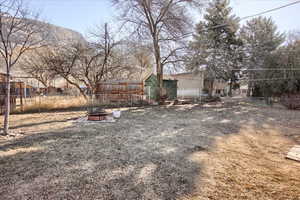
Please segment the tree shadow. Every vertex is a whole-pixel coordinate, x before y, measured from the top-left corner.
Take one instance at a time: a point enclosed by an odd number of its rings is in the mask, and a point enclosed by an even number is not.
[[[164,199],[175,199],[195,193],[198,182],[197,178],[203,167],[201,163],[193,161],[190,157],[196,152],[208,150],[213,147],[217,137],[226,137],[226,135],[239,133],[241,128],[249,122],[258,127],[262,127],[266,124],[273,122],[270,118],[275,116],[268,116],[259,110],[255,110],[251,107],[226,106],[220,107],[206,108],[196,106],[192,108],[181,109],[174,107],[165,109],[160,107],[142,108],[122,112],[122,117],[117,123],[107,124],[78,124],[68,128],[28,136],[20,138],[0,146],[0,195],[5,199],[31,198],[36,199]],[[239,112],[244,114],[235,114]]]
[[[75,117],[71,118],[63,120],[53,120],[41,122],[33,123],[28,123],[16,126],[11,126],[10,129],[13,130],[21,128],[32,127],[32,126],[45,125],[55,123],[62,123],[67,122],[71,120],[75,120],[79,118],[78,117]]]

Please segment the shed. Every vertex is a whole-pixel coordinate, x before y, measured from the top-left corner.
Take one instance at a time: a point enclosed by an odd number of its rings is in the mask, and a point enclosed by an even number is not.
[[[174,79],[178,80],[178,97],[185,98],[196,98],[201,96],[204,86],[204,75],[203,71],[199,71],[198,73],[188,72],[187,73],[171,74],[170,76]]]
[[[145,80],[145,92],[148,96],[149,98],[156,101],[159,93],[159,86],[158,80],[156,75],[152,74]],[[168,100],[173,100],[177,98],[177,80],[163,80],[163,84],[164,96],[165,94]]]

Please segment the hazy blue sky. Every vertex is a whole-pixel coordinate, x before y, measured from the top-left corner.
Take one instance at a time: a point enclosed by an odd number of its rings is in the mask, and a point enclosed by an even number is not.
[[[100,24],[111,20],[116,14],[109,1],[110,0],[28,0],[33,8],[36,10],[40,10],[44,19],[53,24],[69,28],[84,33],[95,24]],[[295,0],[231,0],[231,5],[235,14],[240,17],[251,15],[262,11],[280,6],[291,2],[295,2]],[[300,30],[300,4],[299,4],[276,11],[265,15],[266,16],[272,16],[281,31]]]

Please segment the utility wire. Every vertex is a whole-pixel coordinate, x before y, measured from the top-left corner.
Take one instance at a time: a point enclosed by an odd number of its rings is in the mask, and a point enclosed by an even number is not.
[[[294,2],[287,4],[286,4],[282,6],[267,10],[262,12],[247,16],[240,18],[239,21],[245,20],[251,18],[262,15],[268,13],[272,12],[288,7],[295,5],[300,3],[300,0]],[[224,23],[224,24],[217,25],[209,28],[210,29],[206,29],[209,30],[214,29],[230,25],[228,23]]]
[[[245,70],[241,69],[241,71],[270,71],[268,70],[273,71],[300,71],[300,69],[294,68],[268,68],[264,69],[243,69]]]
[[[268,79],[247,79],[249,80],[245,79],[240,79],[240,81],[252,82],[261,81],[271,81],[286,80],[294,80],[294,78],[272,78]]]
[[[300,0],[293,2],[282,6],[271,9],[255,14],[244,17],[243,17],[239,20],[244,20],[250,18],[258,16],[271,12],[279,10],[283,8],[284,8],[295,5],[300,3]]]

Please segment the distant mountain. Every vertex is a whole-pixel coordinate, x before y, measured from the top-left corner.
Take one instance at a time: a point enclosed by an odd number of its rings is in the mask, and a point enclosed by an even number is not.
[[[48,38],[47,40],[52,41],[59,43],[63,42],[66,43],[74,43],[79,42],[86,43],[86,41],[82,34],[73,30],[50,24],[46,24],[49,33]],[[41,23],[43,23],[42,21]]]
[[[24,19],[30,24],[31,24],[40,31],[42,32],[39,33],[34,35],[35,39],[40,40],[41,38],[45,38],[47,42],[48,42],[53,45],[57,44],[66,43],[68,44],[73,43],[81,42],[86,43],[86,41],[82,34],[73,30],[48,23],[41,21],[30,19]],[[26,33],[21,32],[23,31],[17,31],[19,32],[15,32],[11,35],[11,39],[16,41],[17,42],[23,41],[26,37]],[[22,21],[24,20],[23,18]],[[22,24],[24,23],[23,21]]]
[[[43,22],[39,21],[34,21],[34,22],[46,27],[47,32],[47,36],[46,43],[48,43],[52,45],[65,45],[75,43],[88,43],[85,39],[82,34],[73,30],[66,28]],[[19,76],[23,76],[25,74],[24,73],[17,64],[12,70],[12,73]],[[0,73],[1,73],[5,72],[4,67],[4,62],[0,55]]]

